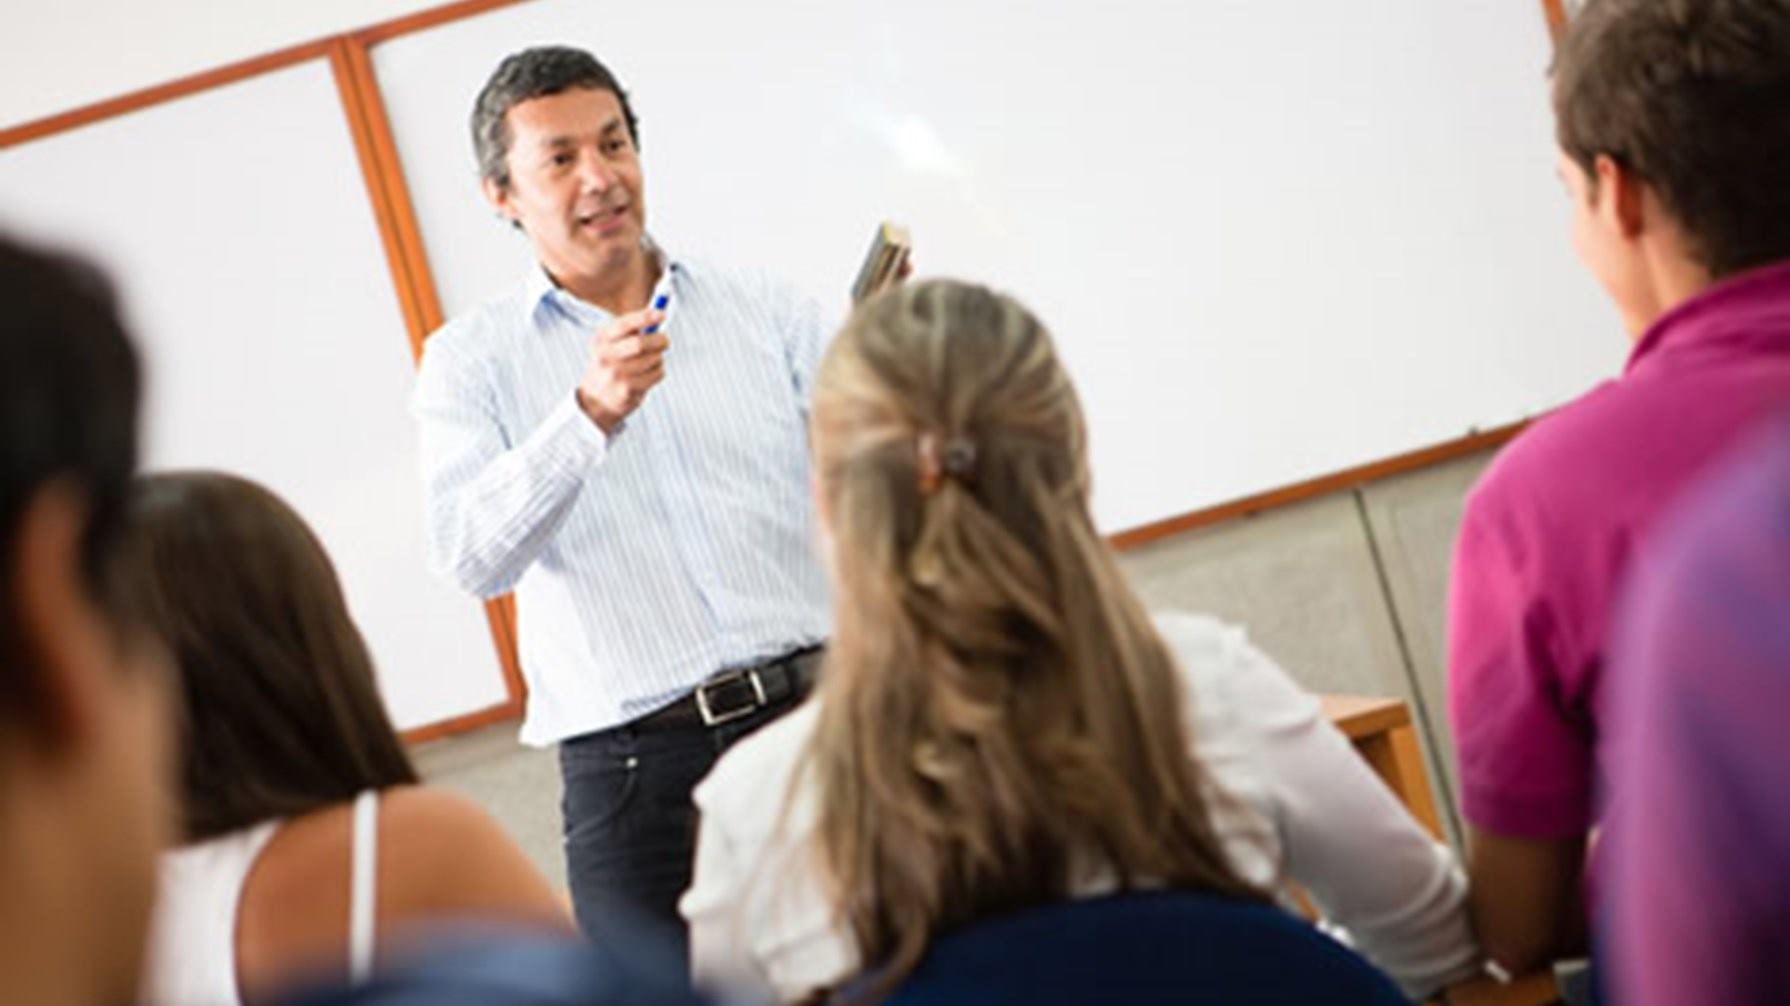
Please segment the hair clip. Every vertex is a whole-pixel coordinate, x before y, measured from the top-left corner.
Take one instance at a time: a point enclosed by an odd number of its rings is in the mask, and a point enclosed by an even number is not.
[[[918,486],[922,496],[930,496],[937,492],[946,476],[966,485],[973,479],[977,454],[975,443],[967,437],[952,438],[940,451],[939,435],[927,431],[919,435],[917,442],[918,466]]]

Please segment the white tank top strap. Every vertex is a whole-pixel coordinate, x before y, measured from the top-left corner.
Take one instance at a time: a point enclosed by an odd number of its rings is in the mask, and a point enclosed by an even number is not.
[[[351,879],[349,969],[351,982],[358,985],[370,978],[373,968],[375,944],[375,914],[376,902],[378,794],[376,790],[366,790],[359,794],[354,804]]]
[[[185,1006],[192,1003],[240,1004],[240,996],[235,956],[237,923],[244,884],[260,855],[280,827],[280,821],[269,821],[206,841],[164,852],[160,864],[160,885],[149,936],[145,984],[140,999],[149,1006]]]

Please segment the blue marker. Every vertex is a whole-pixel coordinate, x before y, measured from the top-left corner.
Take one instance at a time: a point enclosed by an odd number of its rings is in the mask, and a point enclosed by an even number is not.
[[[667,308],[669,301],[669,295],[665,293],[661,293],[652,301],[651,310],[662,312]],[[648,327],[644,330],[644,334],[654,334],[658,332],[661,324],[655,324]]]

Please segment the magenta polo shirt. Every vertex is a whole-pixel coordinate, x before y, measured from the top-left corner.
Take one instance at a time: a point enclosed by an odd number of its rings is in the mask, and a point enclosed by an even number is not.
[[[1449,708],[1457,747],[1463,815],[1477,828],[1501,835],[1545,839],[1585,832],[1595,819],[1600,690],[1612,606],[1634,550],[1676,495],[1760,421],[1790,401],[1790,262],[1782,262],[1723,281],[1662,317],[1637,344],[1622,375],[1540,420],[1498,455],[1469,496],[1452,569],[1448,654]]]

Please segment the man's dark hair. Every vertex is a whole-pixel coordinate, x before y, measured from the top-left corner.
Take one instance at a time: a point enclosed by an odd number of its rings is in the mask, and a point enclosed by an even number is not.
[[[1790,257],[1790,0],[1590,0],[1569,24],[1555,59],[1554,99],[1560,148],[1594,179],[1594,158],[1604,154],[1648,183],[1690,242],[1689,252],[1717,278]]]
[[[179,693],[183,836],[192,842],[351,800],[361,791],[417,782],[417,776],[390,722],[376,686],[372,657],[349,614],[335,570],[323,547],[301,517],[268,489],[222,472],[161,473],[138,480],[129,498],[130,544],[119,579],[135,598],[147,627],[165,642],[176,666]]]
[[[115,593],[107,587],[122,535],[124,501],[137,458],[137,430],[141,383],[140,364],[120,318],[112,286],[100,272],[81,260],[26,246],[0,235],[0,409],[0,729],[32,714],[42,700],[18,620],[19,605],[12,580],[18,559],[22,519],[33,498],[50,483],[64,482],[83,495],[90,510],[81,543],[81,572],[94,598],[111,610]]]
[[[548,46],[528,49],[508,56],[501,62],[477,96],[471,118],[471,133],[481,176],[507,191],[511,181],[507,160],[511,137],[506,118],[509,109],[531,99],[558,94],[573,88],[607,90],[618,96],[633,146],[639,147],[638,123],[625,90],[610,70],[587,51],[565,46]]]

